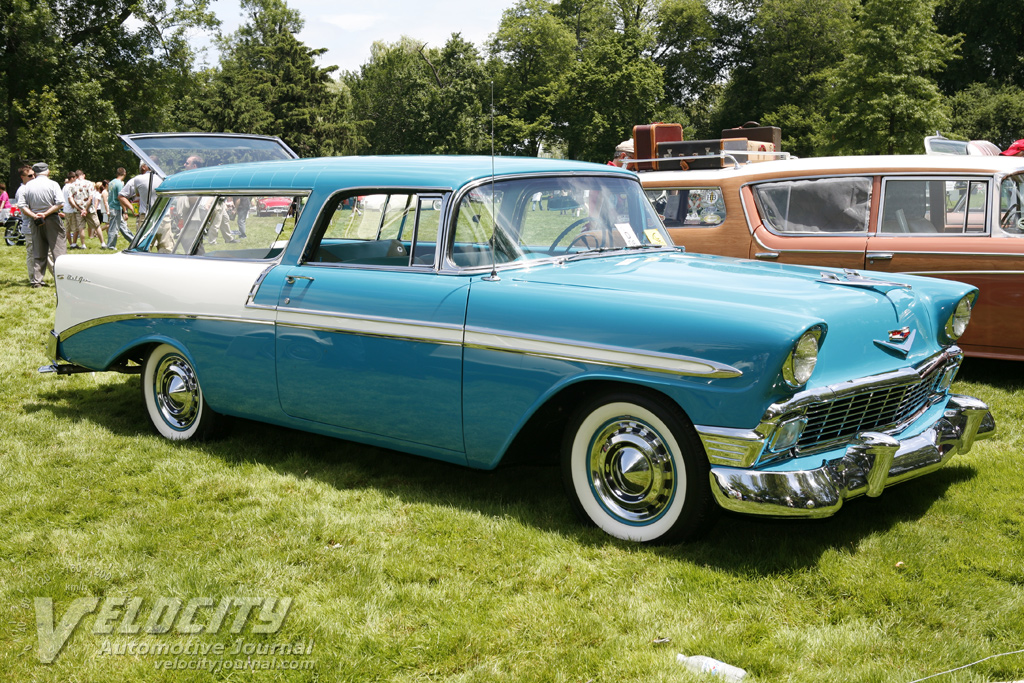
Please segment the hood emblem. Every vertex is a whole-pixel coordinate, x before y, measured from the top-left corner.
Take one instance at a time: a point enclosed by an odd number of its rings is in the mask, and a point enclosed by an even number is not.
[[[887,340],[873,340],[876,345],[885,350],[897,354],[903,358],[907,357],[912,347],[916,335],[916,331],[912,331],[908,326],[903,328],[889,331]]]
[[[909,327],[903,327],[902,329],[890,331],[888,334],[888,341],[894,343],[900,343],[905,341],[911,334]]]
[[[913,289],[910,284],[882,280],[862,275],[858,271],[844,268],[842,276],[832,272],[821,271],[821,276],[817,281],[823,283],[873,289],[884,293],[894,289]]]

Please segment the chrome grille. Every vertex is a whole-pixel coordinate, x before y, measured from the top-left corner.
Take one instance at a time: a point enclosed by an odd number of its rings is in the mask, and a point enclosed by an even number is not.
[[[806,412],[808,423],[796,447],[798,451],[808,451],[836,441],[847,440],[861,432],[872,430],[883,430],[905,421],[927,405],[942,375],[943,367],[932,367],[929,373],[914,382],[877,388],[870,388],[809,406]]]

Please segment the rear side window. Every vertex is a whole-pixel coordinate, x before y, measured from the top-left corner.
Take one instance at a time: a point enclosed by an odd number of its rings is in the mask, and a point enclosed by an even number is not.
[[[869,177],[845,177],[792,180],[758,184],[753,189],[755,200],[763,223],[770,231],[783,234],[798,233],[867,233],[870,209],[872,181]]]
[[[645,190],[647,195],[667,228],[698,227],[714,227],[722,224],[727,216],[723,193],[719,187],[702,187],[700,188],[656,189]]]
[[[208,258],[224,258],[248,260],[266,260],[275,258],[286,246],[302,208],[305,197],[289,195],[178,195],[162,199],[133,245],[132,251],[138,251]]]

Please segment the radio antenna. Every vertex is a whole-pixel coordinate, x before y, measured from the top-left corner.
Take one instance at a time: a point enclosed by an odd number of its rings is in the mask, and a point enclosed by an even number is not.
[[[490,185],[491,195],[492,242],[490,251],[492,264],[492,269],[490,274],[482,279],[486,281],[499,281],[500,279],[497,274],[496,269],[496,261],[494,253],[497,245],[498,237],[497,233],[499,228],[495,211],[495,164],[494,141],[494,83],[491,79],[490,86],[490,96],[491,100],[490,113],[490,122],[491,126],[490,135],[491,157],[491,181]]]

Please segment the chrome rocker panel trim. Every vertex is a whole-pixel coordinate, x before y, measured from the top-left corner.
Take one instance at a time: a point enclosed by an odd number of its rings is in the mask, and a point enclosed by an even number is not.
[[[835,514],[846,500],[863,495],[875,498],[885,488],[931,472],[942,466],[956,453],[966,453],[977,440],[989,438],[995,434],[995,421],[986,404],[969,396],[952,395],[943,416],[933,425],[920,434],[901,441],[890,434],[879,432],[862,432],[847,449],[845,454],[815,469],[794,471],[763,471],[724,467],[711,467],[710,478],[712,491],[718,504],[725,509],[746,514],[779,517],[826,517]]]

